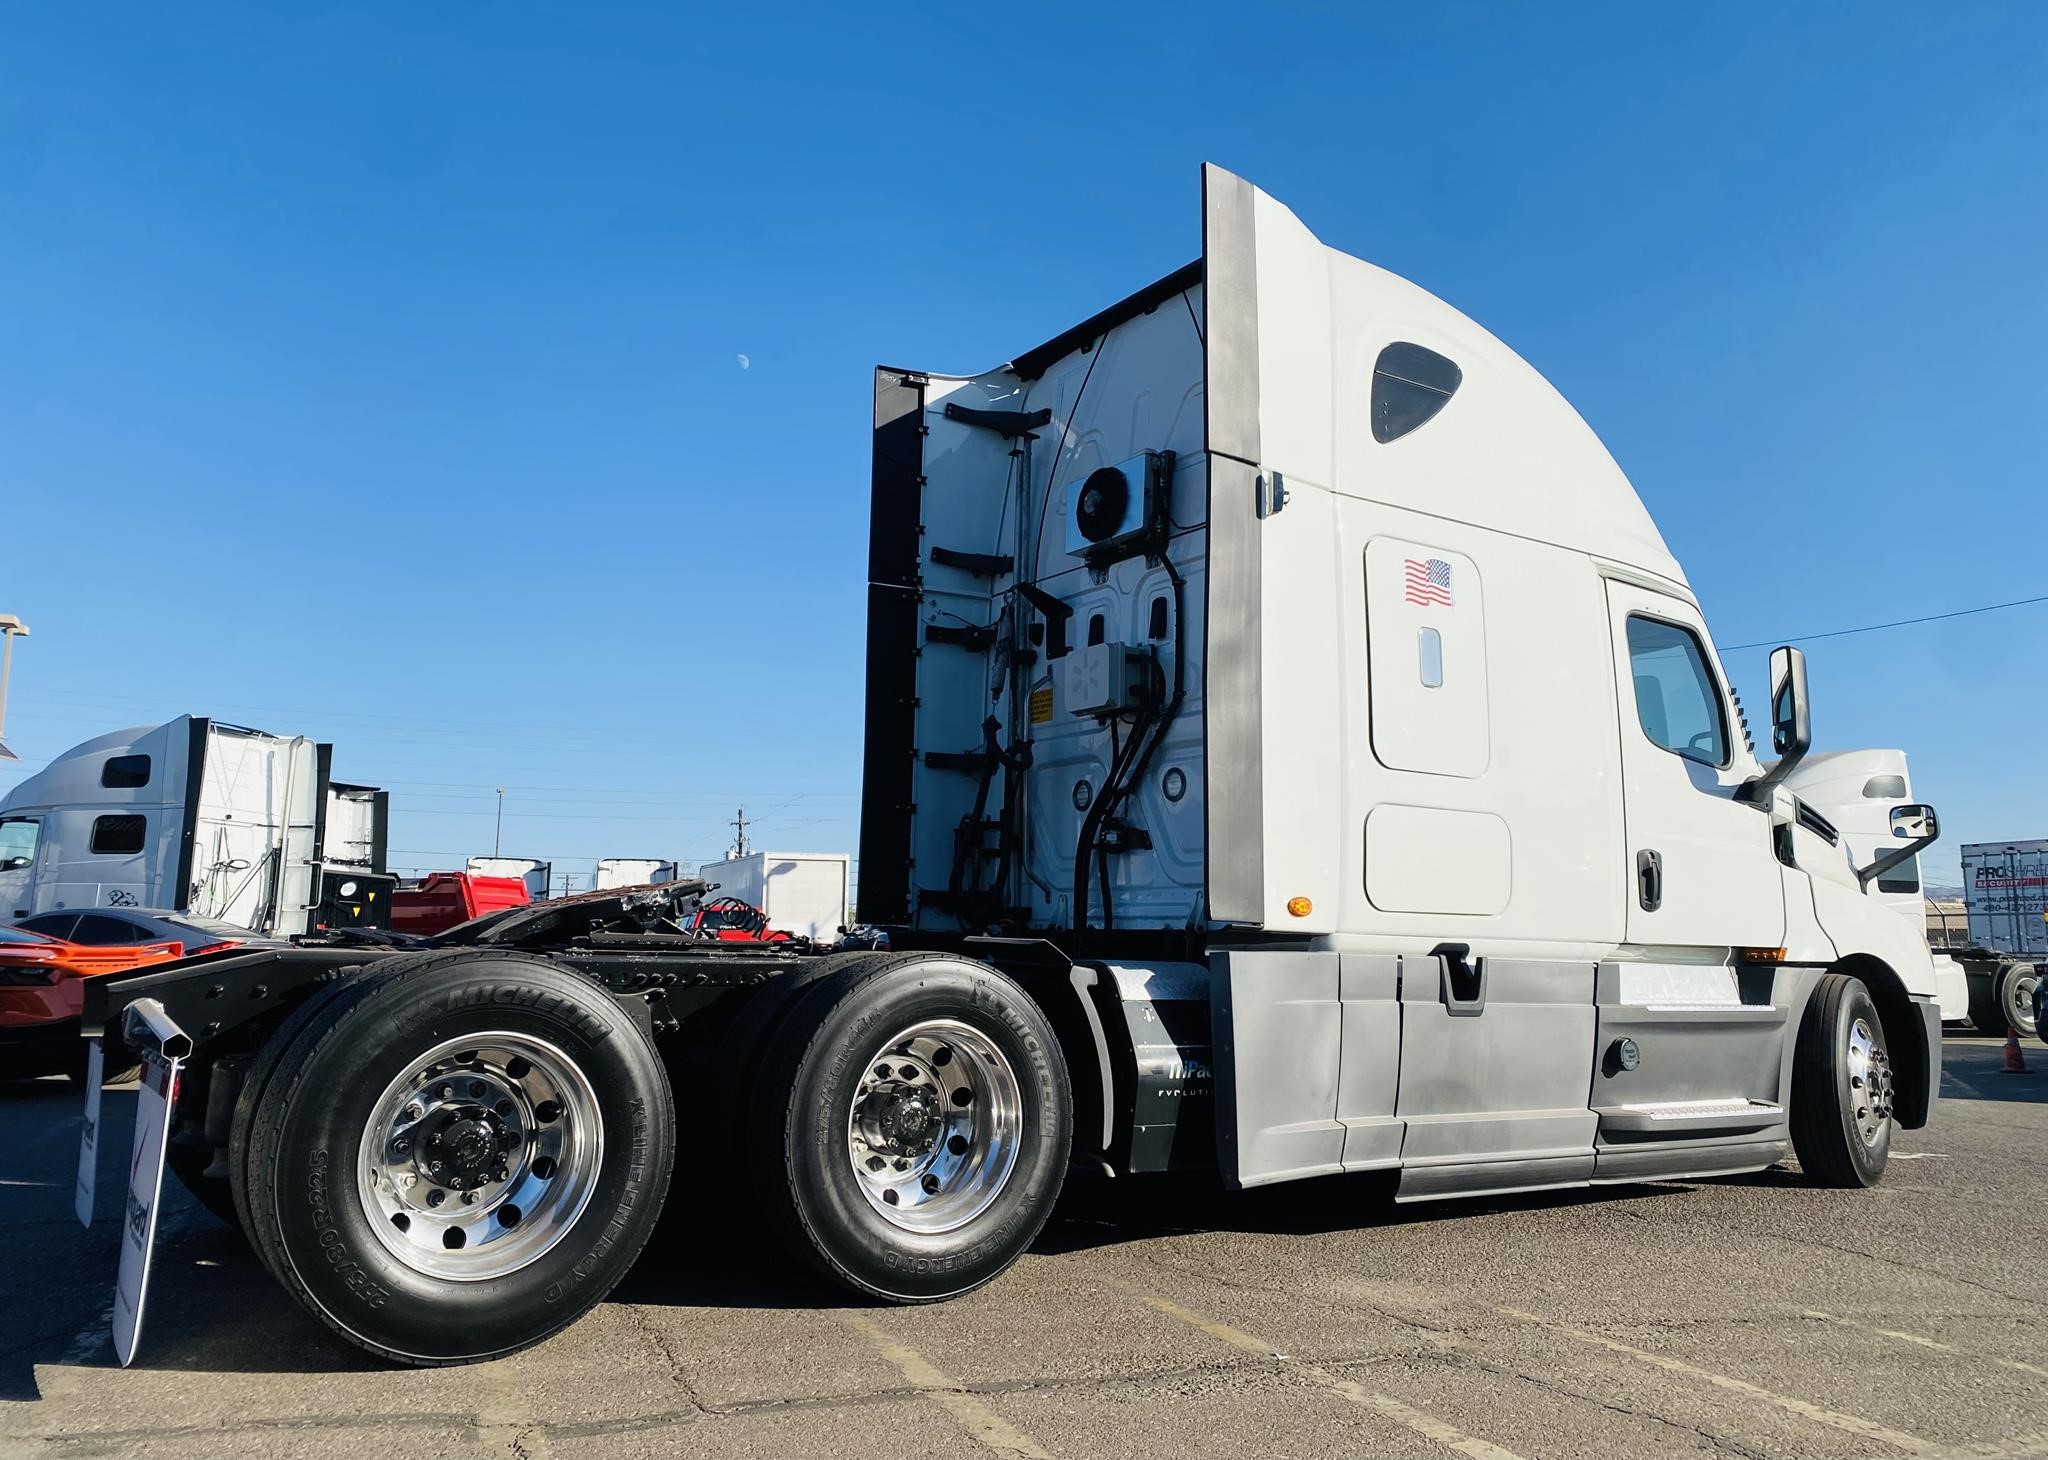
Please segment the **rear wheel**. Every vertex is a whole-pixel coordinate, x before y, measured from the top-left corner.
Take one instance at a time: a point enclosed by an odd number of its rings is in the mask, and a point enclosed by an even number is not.
[[[824,1274],[858,1292],[898,1302],[922,1302],[958,1295],[990,1281],[1014,1262],[1036,1237],[1057,1200],[1071,1140],[1071,1095],[1064,1060],[1045,1014],[1015,983],[993,970],[959,958],[863,958],[810,991],[790,1014],[767,1051],[754,1090],[753,1149],[759,1164],[757,1188],[790,1246]]]
[[[538,958],[466,951],[392,958],[324,999],[275,1061],[244,1136],[244,1207],[251,1229],[287,1287],[340,1336],[379,1355],[415,1364],[494,1358],[528,1346],[565,1327],[601,1299],[637,1257],[660,1211],[673,1154],[673,1109],[667,1081],[652,1045],[606,992]]]
[[[1893,1068],[1880,1019],[1866,986],[1854,976],[1823,974],[1812,992],[1799,1029],[1794,1057],[1790,1127],[1795,1150],[1805,1175],[1816,1184],[1833,1187],[1869,1187],[1879,1182],[1888,1161],[1895,1093]]]
[[[2001,1018],[2022,1037],[2033,1038],[2040,1032],[2036,1009],[2036,992],[2042,982],[2036,964],[2014,963],[2003,967],[1998,977],[1998,996]]]

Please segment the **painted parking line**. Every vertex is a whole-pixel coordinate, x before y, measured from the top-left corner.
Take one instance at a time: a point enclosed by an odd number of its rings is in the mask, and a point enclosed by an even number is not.
[[[1884,1327],[1815,1310],[1807,1310],[1804,1316],[1867,1332],[1890,1339],[1935,1351],[1957,1355],[1971,1360],[1988,1362],[2035,1377],[2048,1378],[2048,1369],[2029,1363],[1974,1351],[1966,1351],[1926,1336],[1903,1330]]]
[[[1915,1454],[1936,1454],[1942,1449],[1932,1441],[1887,1427],[1874,1421],[1828,1409],[1797,1398],[1778,1394],[1753,1383],[1717,1373],[1678,1359],[1644,1350],[1590,1331],[1547,1320],[1523,1310],[1501,1307],[1498,1311],[1511,1318],[1613,1352],[1667,1372],[1684,1375],[1769,1404],[1816,1423]]]
[[[933,1366],[921,1353],[893,1338],[874,1321],[858,1313],[841,1314],[847,1324],[872,1344],[881,1358],[897,1369],[923,1396],[948,1413],[971,1438],[994,1454],[1037,1460],[1053,1460],[1049,1453],[1027,1434],[1005,1420],[977,1396]]]
[[[1249,1353],[1274,1360],[1351,1403],[1371,1411],[1445,1447],[1476,1460],[1521,1460],[1515,1453],[1489,1441],[1462,1432],[1445,1421],[1309,1363],[1288,1356],[1271,1343],[1229,1325],[1207,1318],[1172,1301],[1142,1293],[1133,1294],[1155,1310],[1177,1319],[1222,1342]]]

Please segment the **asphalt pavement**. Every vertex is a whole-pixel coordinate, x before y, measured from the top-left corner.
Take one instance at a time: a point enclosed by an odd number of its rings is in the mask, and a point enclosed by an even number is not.
[[[951,1303],[913,1309],[860,1306],[731,1240],[754,1223],[720,1173],[680,1170],[659,1240],[615,1295],[567,1333],[512,1360],[430,1372],[382,1368],[332,1339],[264,1275],[240,1238],[178,1192],[167,1202],[143,1345],[134,1368],[117,1368],[108,1336],[117,1235],[113,1200],[89,1233],[71,1215],[80,1098],[50,1081],[0,1092],[0,1457],[484,1456],[510,1460],[642,1456],[1057,1457],[1560,1456],[2048,1456],[2048,1048],[2029,1045],[2030,1074],[2003,1074],[1997,1041],[1951,1038],[1942,1103],[1929,1129],[1900,1135],[1886,1181],[1871,1193],[1811,1190],[1789,1166],[1741,1179],[1394,1207],[1378,1182],[1338,1180],[1233,1195],[1181,1184],[1072,1195],[1024,1262],[988,1289]],[[133,1087],[106,1094],[107,1151],[126,1151]],[[117,1183],[119,1157],[107,1155],[101,1195]]]

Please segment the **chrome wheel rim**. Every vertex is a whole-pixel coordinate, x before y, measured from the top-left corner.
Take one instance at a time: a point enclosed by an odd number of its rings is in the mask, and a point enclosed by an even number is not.
[[[2012,976],[2007,979],[2008,995],[2008,1007],[2005,1012],[2009,1024],[2017,1033],[2034,1034],[2038,1028],[2035,1003],[2035,992],[2041,981],[2038,970]]]
[[[864,1198],[887,1222],[906,1231],[930,1234],[956,1230],[987,1210],[1008,1183],[1022,1146],[1023,1090],[1006,1056],[984,1033],[957,1019],[932,1019],[913,1025],[883,1043],[868,1063],[847,1111],[847,1156]]]
[[[1868,1147],[1876,1144],[1888,1125],[1893,1112],[1894,1090],[1891,1063],[1882,1039],[1868,1019],[1859,1015],[1852,1023],[1847,1038],[1847,1064],[1852,1117],[1862,1142]]]
[[[375,1236],[394,1257],[416,1271],[437,1278],[470,1282],[503,1276],[533,1263],[566,1235],[590,1201],[603,1160],[603,1127],[595,1091],[577,1064],[551,1043],[523,1034],[490,1031],[445,1041],[411,1063],[380,1095],[363,1130],[357,1173],[358,1193]]]

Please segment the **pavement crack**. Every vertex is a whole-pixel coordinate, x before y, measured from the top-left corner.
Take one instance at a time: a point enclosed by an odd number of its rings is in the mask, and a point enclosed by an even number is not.
[[[1798,1236],[1782,1232],[1773,1234],[1780,1240],[1797,1245],[1815,1247],[1847,1255],[1852,1255],[1924,1276],[1930,1276],[1982,1291],[2009,1303],[2022,1304],[2032,1301],[2012,1293],[1966,1277],[1816,1237]]]
[[[627,1309],[637,1325],[661,1355],[668,1370],[671,1383],[680,1391],[693,1411],[700,1416],[708,1416],[716,1412],[703,1398],[688,1376],[682,1360],[668,1339],[645,1308],[627,1305]]]
[[[1516,1366],[1486,1359],[1467,1350],[1441,1355],[1445,1364],[1473,1368],[1504,1378],[1518,1380],[1558,1398],[1588,1404],[1609,1412],[1649,1422],[1695,1436],[1721,1451],[1751,1460],[1769,1460],[1768,1452],[1701,1426],[1685,1422],[1655,1411],[1633,1407],[1574,1387]]]

